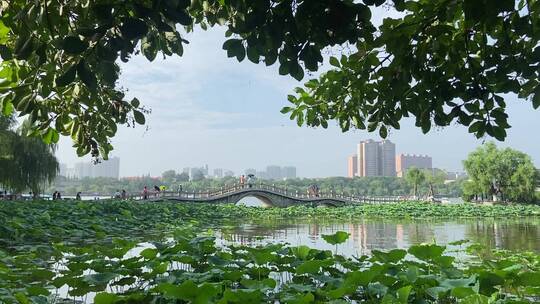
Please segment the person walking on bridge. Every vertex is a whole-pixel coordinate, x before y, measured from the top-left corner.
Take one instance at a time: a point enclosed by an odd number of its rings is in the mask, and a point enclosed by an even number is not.
[[[148,198],[148,191],[147,186],[144,186],[143,191],[143,200],[147,200]]]
[[[248,177],[247,181],[248,187],[248,188],[252,188],[255,183],[256,180],[254,175],[253,174],[249,174]]]
[[[314,184],[313,184],[309,186],[307,190],[308,197],[319,197],[319,189],[318,185]]]
[[[245,176],[246,175],[241,175],[239,180],[240,184],[240,186],[243,190],[246,181]]]

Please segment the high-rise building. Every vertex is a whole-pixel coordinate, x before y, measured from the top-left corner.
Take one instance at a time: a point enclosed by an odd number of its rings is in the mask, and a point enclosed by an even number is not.
[[[432,158],[427,155],[404,154],[400,154],[396,156],[395,166],[398,178],[405,176],[407,169],[412,168],[410,167],[415,167],[419,169],[432,169]]]
[[[209,174],[209,167],[207,163],[206,165],[201,168],[202,173],[206,176],[210,175]]]
[[[59,168],[59,176],[61,176],[67,178],[76,178],[78,177],[74,167],[68,167],[68,165],[63,163],[60,163]]]
[[[355,154],[348,157],[348,177],[351,178],[358,176],[358,156],[359,155]]]
[[[92,166],[92,176],[95,177],[108,177],[118,179],[119,177],[119,168],[120,160],[118,157],[114,157],[107,160],[103,160],[96,164]]]
[[[118,179],[119,177],[119,170],[120,160],[118,157],[114,157],[107,160],[102,160],[96,164],[89,162],[82,162],[76,163],[74,169],[73,176],[79,178],[79,179],[87,177],[93,178],[100,177],[108,177]]]
[[[260,179],[268,179],[267,172],[265,171],[257,171],[256,176]]]
[[[255,169],[251,168],[246,169],[243,174],[247,175],[254,174],[257,178],[262,179],[271,180],[292,179],[297,178],[297,168],[294,166],[286,166],[282,167],[275,165],[267,166],[265,170],[261,170],[259,171]]]
[[[189,172],[188,173],[190,181],[196,180],[200,180],[201,178],[205,176],[203,167],[200,168],[192,167],[193,168],[189,168]]]
[[[388,140],[385,140],[378,142],[371,140],[361,141],[357,146],[356,175],[365,177],[372,176],[396,176],[395,169],[395,144]],[[354,165],[354,159],[348,158],[349,166]],[[354,176],[355,172],[351,169],[348,176]]]
[[[378,160],[379,166],[379,175],[382,176],[396,177],[396,159],[395,144],[388,140],[384,140],[379,143],[379,149],[378,153],[379,161]]]
[[[292,166],[286,166],[281,169],[282,177],[282,178],[287,179],[292,179],[296,178],[296,167]]]
[[[226,170],[225,172],[224,170],[224,177],[230,177],[234,176],[234,172],[230,170]]]
[[[75,177],[79,179],[81,179],[85,177],[90,177],[89,166],[91,164],[89,164],[82,162],[78,162],[80,163],[76,163],[74,167],[75,169]]]
[[[379,143],[374,141],[370,139],[362,142],[358,144],[357,151],[358,159],[357,163],[358,167],[358,175],[366,177],[369,176],[379,176]]]
[[[277,166],[267,166],[266,171],[268,180],[269,179],[273,179],[277,180],[282,179],[282,176],[281,167]]]
[[[223,176],[223,169],[219,168],[216,168],[212,171],[214,172],[213,176],[216,178],[222,178]]]
[[[67,177],[68,173],[68,166],[66,164],[62,163],[60,163],[59,166],[59,175],[62,176]]]
[[[199,180],[209,176],[209,169],[208,165],[205,165],[201,167],[187,167],[183,168],[182,173],[184,173],[188,174],[190,180]],[[217,173],[219,173],[219,170],[223,170],[221,169],[218,169],[214,170],[214,175],[216,175],[216,170],[218,170]]]

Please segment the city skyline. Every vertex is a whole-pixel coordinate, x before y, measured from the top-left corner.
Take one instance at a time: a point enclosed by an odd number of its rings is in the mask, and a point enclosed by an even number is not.
[[[372,139],[366,139],[357,144],[357,153],[347,156],[347,178],[362,177],[366,177],[389,176],[403,178],[408,170],[413,167],[425,170],[440,171],[446,174],[446,180],[456,180],[467,176],[467,173],[463,171],[454,171],[446,169],[437,168],[433,166],[433,159],[431,156],[424,154],[396,153],[396,145],[389,140],[376,141]]]
[[[212,168],[207,165],[200,167],[186,167],[181,171],[189,175],[190,180],[193,179],[194,173],[201,174],[209,178],[220,178],[233,176],[248,175],[253,175],[260,178],[269,179],[289,179],[297,177],[297,170],[295,166],[284,166],[270,165],[266,166],[264,170],[259,170],[252,168],[247,168],[240,172],[235,172],[231,170],[224,168]]]
[[[246,168],[260,168],[269,163],[283,164],[292,163],[307,177],[347,176],[343,161],[350,153],[350,143],[366,138],[380,139],[376,134],[361,130],[352,130],[344,134],[335,122],[330,122],[328,129],[299,127],[279,110],[288,104],[286,96],[301,83],[290,77],[280,76],[275,66],[256,65],[246,61],[240,63],[227,57],[222,49],[223,30],[218,28],[186,35],[190,43],[183,58],[156,59],[152,64],[141,56],[135,56],[128,65],[122,64],[123,72],[119,81],[122,86],[128,87],[127,98],[137,97],[153,111],[147,118],[147,127],[118,127],[118,134],[111,140],[114,148],[110,156],[119,156],[122,160],[121,176],[136,176],[150,173],[155,176],[170,168],[179,168],[212,161],[213,166],[241,172]],[[415,124],[415,118],[403,118],[400,130],[390,130],[388,139],[397,144],[397,153],[407,153],[430,154],[435,160],[433,166],[461,172],[463,159],[485,141],[497,141],[491,138],[478,139],[468,133],[466,127],[452,125],[445,128],[432,128],[429,134],[424,134]],[[511,128],[505,142],[496,144],[505,147],[509,146],[529,154],[540,168],[540,143],[523,135],[540,127],[540,112],[531,110],[531,105],[511,95],[505,95]],[[61,162],[71,164],[80,161],[69,137],[61,137],[57,154]],[[191,73],[177,73],[180,69]],[[88,155],[83,161],[91,160]],[[322,66],[323,72],[329,66]]]
[[[427,169],[429,170],[433,169],[433,160],[431,156],[427,155],[422,155],[402,153],[397,155],[396,156],[396,173],[398,177],[405,177],[406,172],[409,168],[414,167],[420,169]]]
[[[379,142],[369,139],[368,140],[364,140],[357,144],[355,155],[349,157],[348,162],[348,177],[363,176],[361,177],[374,176],[396,176],[395,167],[395,163],[396,145],[389,140],[383,140]],[[352,159],[356,156],[356,160]]]
[[[255,176],[265,179],[273,180],[290,179],[297,178],[297,170],[295,166],[286,166],[270,165],[266,166],[265,170],[256,171]],[[253,174],[252,171],[253,169],[246,169],[245,173],[248,174],[248,170]]]
[[[392,177],[396,176],[396,167],[395,163],[396,145],[389,140],[383,140],[378,142],[371,139],[364,140],[357,144],[357,149],[356,154],[349,156],[347,161],[348,163],[347,176],[351,178],[357,176],[363,177],[380,176],[388,176]]]
[[[177,173],[183,173],[187,174],[190,180],[199,179],[200,177],[211,178],[219,178],[252,174],[260,178],[274,180],[298,178],[296,166],[282,166],[272,165],[266,166],[264,170],[257,170],[249,167],[242,172],[237,172],[224,168],[211,168],[208,164],[198,167],[185,167],[180,170],[170,168],[157,175],[145,174],[134,176],[121,176],[119,173],[119,167],[120,159],[117,157],[113,157],[106,161],[101,160],[99,163],[89,162],[78,162],[71,166],[64,163],[59,163],[59,176],[70,178],[75,178],[79,179],[87,177],[112,177],[117,179],[122,178],[133,178],[145,176],[149,176],[153,178],[160,178],[163,173],[171,170]]]
[[[216,174],[209,174],[212,172],[208,171],[204,174],[211,177],[238,176],[243,173],[248,174],[253,172],[246,173],[246,170],[254,170],[256,176],[265,176],[260,172],[264,172],[252,168],[242,169],[228,169],[216,167],[212,167],[212,170],[222,170],[221,176],[217,176]],[[396,176],[401,177],[398,167],[397,157],[401,155],[418,156],[428,156],[433,163],[432,157],[427,155],[424,148],[417,151],[423,151],[423,153],[414,152],[396,148]],[[148,170],[142,171],[137,174],[123,174],[121,168],[119,170],[119,178],[125,177],[142,176],[149,176],[159,177],[165,170],[171,170],[171,168],[166,168],[162,171]],[[348,165],[342,170],[343,174],[325,175],[303,175],[300,177],[311,178],[319,178],[338,176],[345,176],[351,177],[350,172],[349,165],[351,157],[358,155],[356,154],[343,156],[347,158]],[[464,172],[463,166],[455,167],[445,167],[431,164],[431,168],[437,168],[453,174],[460,175]],[[72,164],[60,161],[60,172],[66,172],[63,168],[70,167],[71,171],[78,164],[83,162],[88,163],[93,162],[89,160],[85,162],[83,158],[79,158],[77,162]],[[536,166],[540,168],[540,164],[534,156],[529,154],[532,158]],[[422,165],[415,165],[415,167],[424,168]],[[341,162],[340,168],[343,168],[343,158]],[[110,156],[110,159],[119,158],[115,156]],[[354,168],[359,165],[355,162]],[[183,172],[179,168],[177,172]],[[191,167],[182,167],[185,169]],[[475,146],[470,152],[476,148]],[[467,154],[463,157],[466,158]],[[296,168],[298,166],[292,166]]]
[[[71,166],[64,163],[59,163],[59,176],[70,178],[76,178],[81,179],[87,177],[93,178],[98,177],[109,177],[117,179],[121,178],[120,177],[120,158],[116,157],[112,157],[107,160],[101,160],[97,163],[91,162],[78,162]]]
[[[434,170],[432,157],[428,155],[404,153],[396,153],[396,145],[389,140],[376,141],[372,139],[366,139],[357,144],[356,154],[349,155],[347,158],[347,177],[351,178],[356,177],[385,176],[400,177],[404,177],[408,169],[414,167],[420,169]],[[443,169],[443,171],[459,176],[462,172],[452,172]]]
[[[396,145],[389,140],[376,141],[369,139],[360,142],[357,146],[357,167],[356,176],[366,177],[377,176],[388,176],[395,177],[395,153]]]

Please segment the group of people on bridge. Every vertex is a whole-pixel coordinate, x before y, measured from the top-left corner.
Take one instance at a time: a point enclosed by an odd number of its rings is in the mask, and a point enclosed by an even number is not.
[[[162,192],[166,190],[166,186],[160,186],[154,185],[153,189],[149,189],[148,185],[144,187],[141,194],[143,200],[147,200],[152,197],[160,197]],[[240,175],[239,180],[240,189],[249,188],[253,188],[256,184],[257,178],[252,174],[246,175]],[[319,189],[318,185],[312,183],[307,189],[307,195],[310,197],[320,197]],[[178,191],[179,195],[182,191],[182,187],[180,184]],[[124,190],[122,190],[122,199],[126,195]]]
[[[239,181],[241,188],[243,188],[247,185],[248,188],[252,188],[256,181],[256,179],[254,175],[252,174],[248,174],[247,179],[245,175],[241,175],[239,179]]]
[[[163,185],[159,186],[155,185],[154,184],[153,191],[150,191],[147,186],[144,186],[142,193],[142,196],[143,200],[147,200],[149,197],[153,195],[153,196],[157,197],[161,194],[160,193],[166,190],[166,187]],[[180,190],[178,191],[181,191],[181,187],[180,185]]]
[[[159,197],[161,193],[167,190],[166,186],[162,185],[160,186],[154,185],[152,190],[148,186],[144,186],[141,195],[142,199],[145,200],[149,199],[151,197]],[[241,189],[248,188],[252,188],[255,186],[257,179],[253,174],[241,175],[239,178],[239,184]],[[131,197],[128,194],[125,189],[120,190],[116,190],[112,198],[125,200]],[[308,196],[315,197],[319,197],[319,187],[315,184],[308,187],[307,192]],[[17,196],[8,194],[7,191],[0,191],[0,200],[8,200],[13,199]],[[60,200],[64,199],[59,191],[55,191],[49,199],[56,200]],[[82,192],[77,192],[74,200],[82,200]],[[182,191],[182,187],[180,184],[178,191],[180,194]],[[32,193],[30,192],[28,197],[33,197]],[[99,199],[98,197],[94,197],[95,200]]]

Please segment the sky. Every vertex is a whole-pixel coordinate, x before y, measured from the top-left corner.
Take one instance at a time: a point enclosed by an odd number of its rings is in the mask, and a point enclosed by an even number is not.
[[[245,59],[241,64],[234,58],[228,58],[222,47],[225,38],[223,29],[216,28],[207,31],[197,30],[186,37],[191,43],[185,46],[184,57],[159,58],[151,63],[141,56],[137,56],[122,66],[121,86],[128,90],[127,97],[136,97],[153,112],[147,116],[147,126],[121,127],[112,141],[114,148],[110,155],[120,157],[120,176],[159,175],[169,169],[180,171],[185,167],[196,167],[208,164],[211,173],[214,168],[229,169],[240,175],[247,168],[264,169],[267,165],[296,166],[299,177],[314,177],[345,176],[347,172],[347,156],[355,153],[357,143],[368,138],[380,140],[378,134],[360,130],[354,130],[344,133],[332,121],[328,129],[299,127],[279,110],[288,104],[287,95],[292,93],[294,88],[302,84],[291,77],[278,75],[278,65],[267,67],[262,63],[254,64]],[[443,129],[434,129],[426,136],[414,124],[412,119],[402,121],[402,129],[390,131],[389,139],[396,144],[396,153],[428,154],[433,157],[433,167],[454,171],[462,171],[462,161],[470,152],[489,139],[477,139],[461,126],[450,126]],[[540,111],[534,111],[530,102],[510,96],[507,99],[510,128],[506,141],[499,146],[510,146],[529,154],[533,159],[537,167],[540,167],[540,136],[535,133],[540,131]],[[57,154],[60,161],[71,166],[76,162],[89,161],[90,157],[78,158],[69,137],[62,137]],[[322,69],[329,68],[326,60]]]

